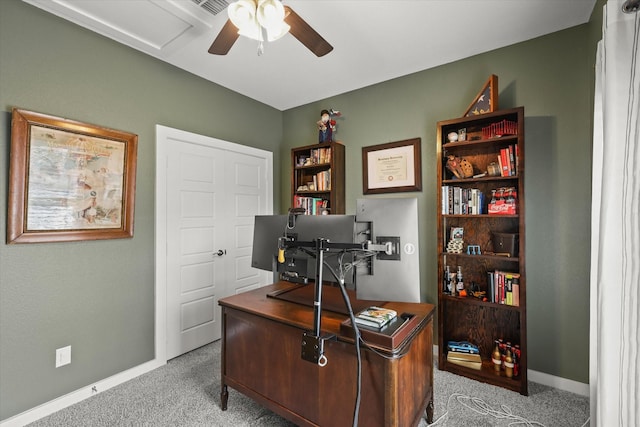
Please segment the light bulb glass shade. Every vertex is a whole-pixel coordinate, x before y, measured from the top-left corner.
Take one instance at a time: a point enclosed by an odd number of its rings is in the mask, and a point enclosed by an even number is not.
[[[252,0],[239,0],[228,6],[228,14],[231,21],[239,30],[239,34],[252,39],[262,41],[262,32],[256,16],[256,3]]]
[[[244,28],[239,29],[238,34],[257,41],[263,41],[262,31],[262,27],[256,21],[255,23],[245,24]]]
[[[290,26],[283,22],[280,26],[271,28],[267,28],[267,38],[269,42],[274,41],[279,39],[289,32],[290,28]]]
[[[277,25],[283,22],[285,15],[284,7],[279,0],[259,0],[257,6],[256,14],[259,22],[263,27],[268,28],[273,25]]]
[[[259,0],[257,6],[257,12],[256,10],[257,19],[261,26],[265,28],[267,32],[267,37],[269,41],[273,41],[279,39],[289,31],[290,27],[284,22],[285,14],[284,6],[282,4],[280,0]]]

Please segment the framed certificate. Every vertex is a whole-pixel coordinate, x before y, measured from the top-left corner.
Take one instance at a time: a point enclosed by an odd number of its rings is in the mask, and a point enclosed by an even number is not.
[[[363,194],[371,194],[418,191],[422,191],[421,174],[421,138],[416,138],[401,141],[366,147],[362,147],[363,177]]]

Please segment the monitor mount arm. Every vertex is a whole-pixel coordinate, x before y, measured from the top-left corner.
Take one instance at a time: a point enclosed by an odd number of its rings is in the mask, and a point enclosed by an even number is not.
[[[315,252],[316,264],[316,270],[314,300],[313,304],[314,314],[313,330],[303,332],[301,355],[302,359],[316,364],[322,367],[326,365],[327,361],[324,351],[324,341],[336,338],[332,334],[321,336],[321,314],[324,253],[332,249],[337,250],[356,250],[380,252],[391,252],[390,244],[376,245],[368,241],[361,243],[335,243],[323,238],[314,239],[313,241],[297,241],[282,237],[278,241],[280,251],[291,248],[313,248]]]

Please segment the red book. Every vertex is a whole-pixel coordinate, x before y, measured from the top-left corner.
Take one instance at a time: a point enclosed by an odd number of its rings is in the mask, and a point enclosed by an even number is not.
[[[509,169],[508,150],[506,149],[502,149],[500,150],[501,158],[502,172],[501,176],[509,176]]]

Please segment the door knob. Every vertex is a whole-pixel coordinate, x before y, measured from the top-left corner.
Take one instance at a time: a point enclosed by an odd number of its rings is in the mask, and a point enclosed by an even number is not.
[[[218,250],[215,254],[215,255],[220,256],[222,256],[226,254],[226,250],[223,250],[222,249]]]

